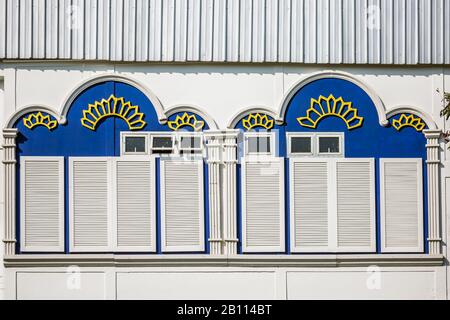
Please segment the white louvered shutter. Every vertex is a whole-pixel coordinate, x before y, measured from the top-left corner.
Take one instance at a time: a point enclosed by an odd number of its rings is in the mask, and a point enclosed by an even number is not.
[[[161,188],[162,238],[162,250],[166,252],[192,252],[205,250],[204,231],[204,209],[203,160],[180,160],[168,159],[161,161]]]
[[[120,158],[115,161],[115,174],[116,182],[115,186],[116,202],[116,224],[117,246],[116,250],[121,251],[155,251],[156,247],[155,242],[155,224],[156,226],[154,204],[155,199],[154,192],[154,168],[153,161],[149,160],[138,161],[134,160],[125,160]]]
[[[242,206],[243,212],[243,239],[242,247],[244,252],[281,252],[285,250],[284,223],[284,160],[275,158],[267,161],[254,161],[244,160],[242,163],[242,184],[243,202]]]
[[[70,176],[71,188],[70,200],[71,212],[71,231],[70,235],[71,241],[71,251],[78,252],[107,251],[112,250],[111,231],[110,208],[111,199],[109,186],[111,185],[111,163],[108,158],[101,158],[93,157],[91,158],[70,158],[70,164],[71,172]]]
[[[380,159],[380,180],[382,251],[387,252],[423,252],[423,204],[422,181],[422,159]]]
[[[372,252],[376,251],[375,233],[375,202],[374,159],[341,159],[336,162],[337,222],[337,245],[338,251],[349,252]]]
[[[323,252],[329,250],[329,165],[327,161],[322,161],[291,159],[290,168],[290,173],[291,235],[291,250],[294,252]]]
[[[25,252],[64,252],[64,157],[21,157],[21,164],[21,250]]]

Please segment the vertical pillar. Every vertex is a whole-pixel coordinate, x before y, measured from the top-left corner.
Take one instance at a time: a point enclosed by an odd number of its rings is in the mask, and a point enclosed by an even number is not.
[[[424,130],[424,134],[427,140],[427,158],[426,162],[427,166],[428,188],[428,236],[429,254],[441,254],[441,247],[440,212],[440,182],[439,177],[440,155],[440,145],[439,141],[441,134],[441,130]]]
[[[222,248],[223,244],[221,218],[221,171],[222,147],[222,136],[220,132],[219,133],[210,131],[205,134],[207,150],[208,177],[209,193],[210,232],[209,241],[211,255],[221,255],[223,252]]]
[[[5,256],[15,255],[15,249],[16,239],[15,230],[15,202],[16,192],[15,194],[16,184],[15,178],[16,176],[16,146],[15,141],[17,134],[17,129],[3,129],[4,145],[3,144],[4,151],[4,158],[3,156],[5,188],[4,211],[5,218],[4,221],[4,237],[3,241],[5,245]]]
[[[233,255],[237,254],[237,215],[236,208],[237,210],[236,195],[236,174],[237,152],[237,140],[239,132],[237,129],[232,131],[227,131],[224,135],[224,152],[223,182],[222,187],[224,191],[224,199],[223,203],[224,211],[223,222],[225,253],[228,255]]]

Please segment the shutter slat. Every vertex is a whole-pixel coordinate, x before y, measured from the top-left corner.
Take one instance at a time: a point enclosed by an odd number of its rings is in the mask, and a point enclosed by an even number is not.
[[[161,163],[161,189],[162,213],[163,251],[204,251],[204,224],[203,185],[203,160],[163,160]]]
[[[243,251],[248,252],[280,252],[284,251],[284,170],[282,159],[274,159],[273,161],[261,162],[245,162],[243,165],[243,202],[243,230],[244,236],[243,247]]]
[[[155,251],[155,217],[153,207],[153,188],[152,180],[153,178],[152,161],[131,161],[117,160],[116,165],[116,179],[117,231],[117,246],[119,250],[136,250]]]
[[[108,204],[109,199],[108,182],[108,177],[109,173],[108,166],[109,163],[107,159],[98,159],[92,158],[88,160],[75,159],[72,159],[72,215],[72,247],[73,251],[89,251],[106,250],[110,249],[110,234]]]
[[[421,159],[381,159],[380,164],[382,168],[381,172],[382,176],[381,183],[382,231],[383,251],[388,252],[423,252],[423,221],[422,174]]]
[[[64,251],[64,230],[63,226],[64,220],[64,159],[60,157],[23,157],[21,167],[21,206],[22,210],[21,217],[21,250],[25,252],[60,252]]]
[[[328,248],[329,243],[328,234],[328,166],[327,162],[311,162],[291,161],[291,178],[292,216],[291,220],[292,228],[292,250],[297,251],[322,250]]]

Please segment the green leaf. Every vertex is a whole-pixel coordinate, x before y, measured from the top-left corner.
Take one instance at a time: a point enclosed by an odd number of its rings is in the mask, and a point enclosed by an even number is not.
[[[447,121],[450,117],[450,93],[445,92],[444,95],[444,100],[446,105],[444,107],[441,111],[440,114],[441,117],[445,117],[445,118]]]

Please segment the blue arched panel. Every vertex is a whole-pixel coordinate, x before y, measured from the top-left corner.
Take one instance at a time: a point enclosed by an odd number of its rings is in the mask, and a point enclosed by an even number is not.
[[[354,83],[341,79],[325,78],[309,83],[296,92],[290,101],[284,118],[285,122],[281,125],[276,125],[270,130],[276,133],[277,150],[276,155],[282,157],[287,157],[287,145],[286,132],[319,132],[344,133],[345,139],[345,158],[375,158],[377,225],[377,251],[380,252],[380,207],[379,158],[421,158],[423,163],[424,234],[427,239],[427,182],[426,159],[426,139],[423,133],[418,131],[413,127],[405,127],[398,131],[391,124],[394,119],[399,119],[400,115],[393,116],[388,126],[384,127],[380,125],[377,110],[374,103],[366,92]],[[311,106],[312,99],[318,100],[321,96],[328,98],[331,94],[336,99],[341,98],[345,102],[351,102],[353,108],[357,109],[357,116],[363,118],[361,126],[349,130],[347,123],[341,118],[334,116],[323,117],[317,124],[315,128],[301,126],[297,118],[307,117],[307,111]],[[290,245],[289,224],[289,160],[286,158],[285,165],[285,180],[286,238],[286,246],[288,254]],[[237,122],[236,128],[246,132],[241,120]],[[242,216],[241,205],[239,202],[238,211],[239,220]],[[237,171],[240,177],[240,166]],[[427,252],[427,245],[425,245],[425,252]],[[240,199],[241,189],[238,198]]]
[[[25,115],[16,122],[15,126],[18,130],[16,157],[18,161],[16,176],[16,195],[17,220],[16,228],[17,238],[20,239],[20,156],[65,156],[65,248],[68,253],[69,233],[68,218],[69,206],[68,184],[69,178],[68,171],[68,158],[77,156],[102,157],[120,156],[120,132],[131,131],[128,122],[118,117],[110,116],[99,121],[94,131],[82,125],[83,111],[88,109],[88,105],[107,100],[113,95],[118,98],[124,97],[124,102],[130,102],[131,106],[139,106],[139,112],[144,114],[145,127],[137,131],[145,132],[150,131],[173,131],[165,124],[160,124],[154,106],[144,93],[132,86],[121,82],[107,81],[92,86],[82,92],[73,102],[68,111],[66,124],[60,124],[55,128],[51,130],[44,126],[36,126],[31,129],[25,126],[23,119],[29,117],[33,112]],[[205,202],[205,238],[209,231],[208,188],[207,171],[204,178]],[[159,199],[157,199],[157,219],[159,227],[160,215]],[[160,239],[157,239],[158,254],[160,251]],[[156,194],[160,195],[158,178]],[[18,243],[16,252],[20,253],[20,243]],[[198,120],[205,121],[200,116],[195,115]],[[207,244],[204,252],[210,252]],[[209,128],[205,122],[204,130]],[[156,234],[160,237],[159,229]],[[189,131],[187,126],[183,130]],[[55,120],[52,116],[50,120]]]

